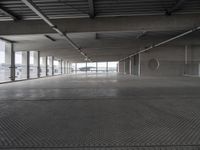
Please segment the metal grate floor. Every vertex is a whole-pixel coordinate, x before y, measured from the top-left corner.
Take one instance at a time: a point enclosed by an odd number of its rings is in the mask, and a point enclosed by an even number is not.
[[[84,149],[111,150],[187,150],[200,150],[200,101],[198,96],[197,96],[199,87],[195,96],[179,96],[175,95],[171,96],[162,95],[144,96],[130,97],[97,98],[79,99],[45,100],[39,99],[35,100],[0,100],[0,149],[67,149],[80,150]],[[130,88],[125,88],[128,90],[134,93],[134,89]]]

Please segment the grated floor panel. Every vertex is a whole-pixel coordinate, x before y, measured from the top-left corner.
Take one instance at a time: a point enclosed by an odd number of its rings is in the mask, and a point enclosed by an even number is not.
[[[34,98],[24,97],[21,101],[19,89],[22,84],[17,82],[14,86],[10,85],[1,85],[0,92],[5,92],[5,89],[10,90],[15,94],[10,96],[6,101],[6,95],[0,95],[3,97],[0,101],[0,149],[72,149],[77,150],[81,149],[114,150],[151,150],[155,149],[162,150],[200,150],[200,104],[199,81],[191,81],[185,80],[176,87],[178,92],[170,90],[170,87],[164,86],[151,88],[145,85],[141,90],[143,91],[138,90],[136,86],[129,87],[137,81],[132,81],[132,78],[127,78],[127,84],[117,88],[116,84],[123,82],[125,77],[121,77],[114,83],[108,83],[113,78],[103,77],[96,77],[96,79],[103,78],[102,82],[107,81],[105,89],[113,88],[117,94],[112,96],[109,93],[97,91],[102,89],[96,88],[96,92],[82,98],[81,100],[82,93],[77,92],[73,98],[73,94],[65,88],[54,89],[70,95],[72,97],[65,100],[63,95],[58,96],[51,99],[42,99],[41,92],[46,89],[39,89],[41,94],[35,94]],[[89,84],[90,79],[88,76],[83,83],[90,91],[94,90],[94,85]],[[72,80],[68,77],[64,77],[59,81],[57,86],[62,82],[70,83],[67,87],[69,90]],[[150,83],[158,80],[148,79]],[[29,81],[23,83],[24,85],[29,84]],[[169,82],[165,79],[162,79],[163,82]],[[165,90],[169,89],[168,96]],[[34,87],[35,83],[28,88]],[[58,81],[58,77],[53,79]],[[139,84],[143,84],[141,79]],[[156,88],[159,92],[155,93]],[[50,80],[40,81],[47,82]],[[14,95],[19,98],[15,99]],[[191,86],[191,82],[195,83]],[[19,88],[15,90],[15,86]],[[22,86],[20,91],[23,91]],[[192,93],[189,89],[192,88]]]

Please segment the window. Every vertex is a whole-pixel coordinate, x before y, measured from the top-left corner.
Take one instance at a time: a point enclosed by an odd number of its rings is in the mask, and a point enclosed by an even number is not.
[[[15,71],[15,80],[18,80],[27,79],[27,52],[15,52],[15,68],[16,66]]]
[[[30,65],[29,63],[30,67],[30,78],[37,78],[38,76],[38,52],[34,51],[30,51]]]
[[[48,56],[47,59],[47,74],[48,76],[52,76],[52,60],[53,62],[52,56]]]
[[[85,73],[87,69],[86,67],[86,63],[77,63],[77,73]]]
[[[10,74],[11,58],[11,49],[10,44],[9,44],[5,42],[0,40],[0,82],[10,81]]]
[[[46,76],[46,57],[40,57],[40,76],[42,77]]]
[[[97,67],[98,72],[106,72],[107,64],[107,62],[98,62]]]
[[[108,62],[108,72],[117,72],[118,62]]]
[[[65,61],[62,60],[62,74],[63,74],[67,73],[65,72],[66,70]]]
[[[71,66],[71,70],[73,73],[76,72],[76,63],[72,63]]]
[[[96,72],[97,69],[96,62],[91,62],[93,63],[87,63],[87,72]]]
[[[54,61],[54,75],[58,75],[61,74],[61,60],[57,58],[55,58]]]

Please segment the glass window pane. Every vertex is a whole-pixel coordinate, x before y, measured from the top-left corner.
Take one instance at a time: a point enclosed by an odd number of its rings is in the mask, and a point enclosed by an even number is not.
[[[10,81],[10,74],[11,58],[11,46],[10,44],[0,40],[0,82]]]
[[[40,76],[42,77],[46,76],[46,57],[40,57]]]
[[[117,70],[118,62],[108,62],[108,72],[117,72]]]
[[[106,72],[106,67],[107,63],[105,62],[98,62],[98,72]]]
[[[83,63],[77,63],[77,73],[85,73],[87,68],[86,67],[86,63],[85,62]]]
[[[15,75],[16,79],[14,80],[18,80],[27,79],[27,52],[15,52],[15,67],[16,67],[15,71]]]
[[[57,58],[55,58],[54,61],[54,75],[58,75],[61,74],[61,60]]]
[[[65,69],[66,71],[65,66],[65,61],[62,60],[62,73],[65,74]]]
[[[47,59],[47,74],[48,76],[52,76],[52,56],[48,56]]]
[[[37,78],[38,76],[37,77],[38,71],[37,73],[38,69],[38,52],[34,51],[30,51],[30,78]]]
[[[96,68],[97,70],[96,66],[96,62],[92,62],[94,63],[87,63],[87,72],[96,72]]]
[[[74,73],[76,70],[76,63],[72,63],[71,66],[71,71]]]

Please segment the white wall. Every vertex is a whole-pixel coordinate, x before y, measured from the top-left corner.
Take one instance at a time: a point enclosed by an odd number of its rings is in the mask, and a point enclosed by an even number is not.
[[[161,47],[153,49],[150,51],[143,53],[140,55],[141,65],[141,76],[182,76],[184,73],[184,67],[185,51],[185,47],[181,46],[170,46],[166,47]],[[153,58],[157,59],[159,62],[159,68],[156,70],[152,70],[149,66],[149,60],[153,59]]]

